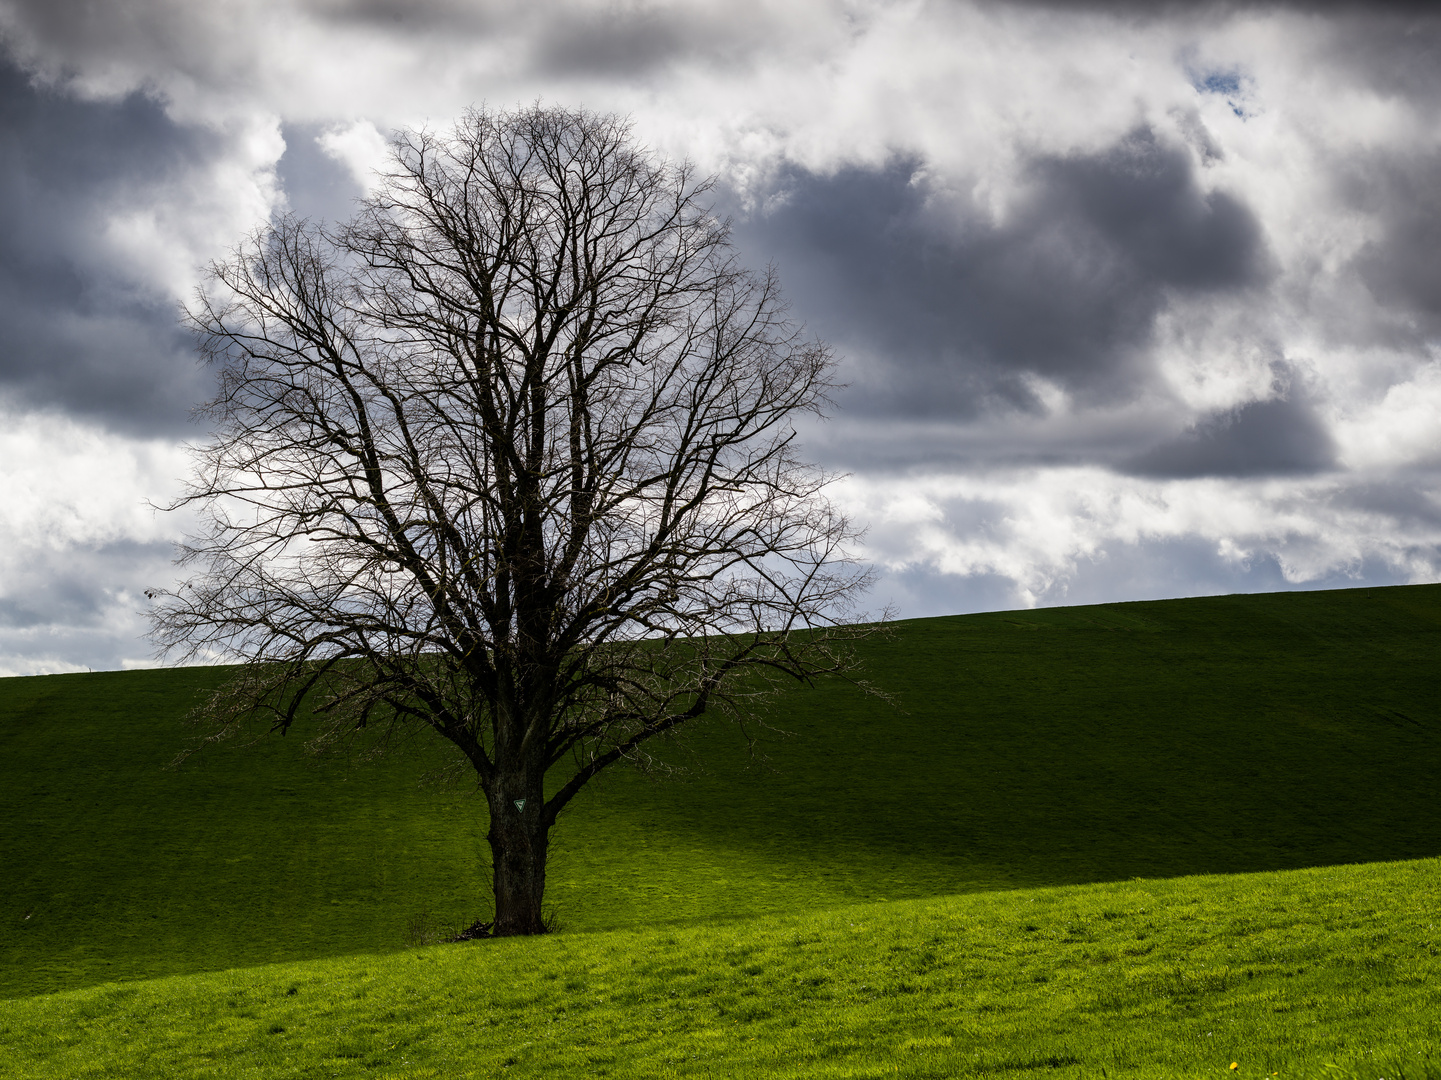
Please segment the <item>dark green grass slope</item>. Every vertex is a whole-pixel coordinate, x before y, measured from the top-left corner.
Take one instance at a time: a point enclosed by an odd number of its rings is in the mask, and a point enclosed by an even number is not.
[[[316,761],[293,736],[203,755],[179,772],[165,767],[196,733],[180,721],[202,689],[219,681],[214,668],[7,679],[0,688],[0,995],[131,977],[341,953],[404,942],[404,914],[428,903],[473,903],[476,827],[456,798],[420,786],[428,764],[416,755],[401,756],[379,768],[349,768],[343,760]]]
[[[866,657],[874,680],[899,692],[900,716],[833,685],[789,699],[774,720],[795,735],[766,745],[771,772],[735,770],[723,753],[727,732],[708,730],[691,737],[699,762],[725,761],[685,789],[631,782],[620,799],[596,809],[665,825],[666,842],[708,850],[764,851],[780,876],[804,861],[816,875],[833,866],[837,892],[860,900],[984,888],[1270,869],[1422,857],[1441,851],[1441,735],[1441,585],[1383,589],[1239,596],[964,616],[900,623],[893,641],[869,645]]]
[[[549,891],[564,929],[590,930],[825,908],[841,904],[981,890],[1415,858],[1441,853],[1441,585],[1246,596],[967,616],[900,623],[892,640],[866,645],[868,676],[901,696],[896,712],[835,682],[787,696],[776,711],[761,765],[750,763],[737,732],[723,725],[698,728],[664,753],[692,773],[680,782],[617,772],[581,796],[556,831]],[[161,769],[188,736],[178,719],[212,671],[177,671],[3,680],[0,689],[0,996],[88,985],[100,981],[404,947],[408,919],[423,911],[454,922],[482,912],[484,819],[478,799],[418,784],[443,756],[428,752],[355,768],[305,758],[296,738],[218,750],[178,773]]]

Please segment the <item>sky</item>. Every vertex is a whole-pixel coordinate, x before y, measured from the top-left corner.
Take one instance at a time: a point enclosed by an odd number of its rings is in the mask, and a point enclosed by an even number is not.
[[[894,605],[901,617],[1152,598],[1441,581],[1441,17],[1405,3],[974,3],[963,0],[232,0],[0,1],[0,675],[149,666],[144,589],[173,584],[172,543],[191,527],[182,514],[160,511],[188,474],[187,442],[204,438],[190,412],[212,387],[176,317],[209,262],[278,212],[343,221],[399,127],[447,127],[466,107],[553,104],[630,115],[639,142],[716,177],[715,200],[746,263],[776,266],[797,319],[836,348],[845,385],[830,419],[801,429],[806,455],[840,474],[832,495],[867,532],[860,554],[879,570],[870,606]]]

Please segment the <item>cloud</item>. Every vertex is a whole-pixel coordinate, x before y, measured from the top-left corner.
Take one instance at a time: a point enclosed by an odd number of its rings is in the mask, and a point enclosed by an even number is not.
[[[281,132],[285,148],[276,165],[276,178],[288,209],[300,217],[335,222],[347,220],[354,212],[356,200],[365,192],[362,178],[372,162],[343,156],[337,152],[336,130],[320,124],[291,123],[283,126]]]
[[[740,5],[712,0],[487,0],[243,0],[230,4],[0,0],[0,230],[1,403],[19,434],[9,478],[55,512],[3,519],[12,560],[0,568],[0,651],[22,665],[143,657],[130,602],[135,583],[163,584],[166,529],[137,524],[119,504],[161,497],[178,473],[121,464],[177,443],[187,408],[209,389],[172,317],[203,265],[279,208],[333,221],[347,217],[395,125],[445,125],[466,106],[548,102],[632,113],[639,138],[716,175],[745,260],[777,263],[798,317],[846,358],[836,417],[801,431],[808,454],[853,476],[842,489],[907,615],[974,607],[1441,577],[1441,285],[1434,253],[1441,240],[1441,18],[1400,4],[750,0]]]
[[[1419,342],[1441,338],[1441,244],[1441,156],[1433,153],[1387,155],[1366,174],[1352,179],[1355,202],[1375,213],[1380,222],[1380,235],[1366,244],[1355,256],[1355,266],[1363,282],[1380,304],[1403,314],[1411,341]]]
[[[878,169],[845,168],[829,176],[794,170],[779,181],[769,209],[742,227],[742,241],[774,259],[817,329],[862,351],[866,358],[847,410],[911,416],[975,416],[996,408],[1040,409],[1033,375],[1049,381],[1088,405],[1122,402],[1149,389],[1156,376],[1149,354],[1156,317],[1179,295],[1230,292],[1263,287],[1270,273],[1269,258],[1255,216],[1236,195],[1199,186],[1192,148],[1172,144],[1153,130],[1140,128],[1096,152],[1040,156],[1024,165],[1017,192],[1002,215],[992,214],[913,158]]]
[[[1142,128],[1101,153],[1044,159],[1033,167],[1043,177],[1041,206],[1033,213],[1052,228],[1073,220],[1096,234],[1135,283],[1186,290],[1230,289],[1255,284],[1265,277],[1265,254],[1255,217],[1239,198],[1225,191],[1203,191],[1198,184],[1191,149],[1167,144],[1155,131]]]
[[[594,75],[632,77],[695,59],[739,61],[763,42],[772,28],[767,26],[760,5],[739,5],[728,10],[697,5],[690,7],[608,7],[577,11],[572,18],[551,21],[539,28],[533,54],[536,65],[544,72],[564,79]]]
[[[0,407],[0,483],[7,496],[0,504],[0,675],[146,665],[152,652],[143,639],[144,589],[173,580],[172,544],[189,522],[183,515],[159,515],[145,502],[145,494],[161,502],[175,493],[186,468],[183,451],[167,438],[140,438],[101,430],[83,419]]]
[[[316,137],[315,142],[327,157],[346,168],[354,185],[363,191],[369,191],[373,186],[376,170],[385,166],[389,149],[388,139],[368,120],[358,120],[348,124],[330,127]]]
[[[82,102],[32,81],[11,64],[0,62],[0,230],[7,238],[0,250],[0,315],[7,329],[0,353],[0,390],[37,408],[60,407],[127,431],[181,430],[192,405],[206,392],[207,380],[197,368],[189,338],[178,328],[178,304],[194,280],[203,249],[218,253],[218,240],[268,199],[262,177],[234,175],[226,159],[227,141],[221,133],[174,124],[160,103],[136,92],[114,101]]]
[[[1336,454],[1334,443],[1324,423],[1306,403],[1282,398],[1251,402],[1222,414],[1210,416],[1193,426],[1181,437],[1151,449],[1127,462],[1124,468],[1132,474],[1165,478],[1306,474],[1324,470],[1334,465]]]
[[[1362,14],[1372,18],[1378,15],[1393,15],[1412,18],[1434,14],[1434,7],[1426,0],[987,0],[991,3],[1013,3],[1049,10],[1076,11],[1100,15],[1164,18],[1188,17],[1213,20],[1246,13],[1279,11],[1328,16]]]
[[[1338,448],[1324,419],[1320,416],[1303,383],[1286,363],[1272,363],[1274,396],[1203,417],[1180,436],[1157,445],[1121,464],[1121,469],[1134,475],[1167,478],[1218,476],[1244,477],[1318,473],[1336,466]]]
[[[176,331],[173,303],[107,260],[104,239],[114,214],[137,196],[204,158],[209,149],[204,140],[176,130],[157,104],[135,95],[114,104],[85,105],[35,87],[11,65],[0,65],[0,225],[7,241],[0,250],[0,316],[7,328],[0,360],[0,381],[29,401],[104,415],[124,425],[145,427],[186,414],[196,387],[185,342]]]
[[[1208,477],[1165,480],[1125,476],[1090,466],[973,470],[964,475],[851,477],[841,494],[852,515],[872,523],[864,553],[882,569],[876,601],[906,599],[906,615],[943,614],[948,603],[956,610],[1095,602],[1237,591],[1435,581],[1441,574],[1441,535],[1435,517],[1441,501],[1411,490],[1377,497],[1376,477],[1330,474],[1305,479]]]

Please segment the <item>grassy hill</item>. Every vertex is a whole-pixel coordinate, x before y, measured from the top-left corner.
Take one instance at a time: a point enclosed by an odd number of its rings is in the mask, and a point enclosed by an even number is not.
[[[1441,907],[1441,585],[1136,603],[909,621],[864,649],[869,678],[899,695],[894,711],[835,682],[782,699],[752,759],[739,732],[723,724],[697,727],[663,751],[681,779],[617,772],[582,794],[557,828],[548,892],[564,933],[544,941],[410,950],[416,935],[484,912],[484,803],[465,787],[425,781],[451,763],[443,747],[425,741],[379,763],[309,758],[295,736],[213,748],[176,772],[164,767],[193,736],[181,718],[220,670],[107,673],[0,680],[0,1000],[0,1057],[29,1063],[15,1075],[238,1075],[212,1047],[234,1045],[265,1075],[469,1075],[455,1061],[488,1063],[473,1075],[556,1075],[555,1069],[623,1075],[941,1075],[1107,1069],[1120,1076],[1186,1060],[1189,1076],[1237,1061],[1306,1064],[1368,1052],[1397,1057],[1383,1076],[1439,1074],[1424,1062],[1440,1040],[1434,912]],[[435,1011],[442,991],[487,1020],[441,1038]],[[736,1050],[727,1032],[748,1023],[757,1046]],[[1224,1019],[1231,1034],[1219,1056],[1204,1042]],[[638,1008],[650,1033],[628,1035],[622,1014]],[[1384,861],[1393,865],[1283,874],[1273,872]],[[627,963],[651,963],[624,992]],[[319,1012],[288,999],[315,992]],[[1055,917],[1017,919],[1033,904]]]
[[[589,931],[699,922],[976,891],[1423,858],[1441,851],[1441,586],[1223,597],[903,621],[891,640],[866,645],[868,675],[900,696],[894,711],[837,682],[787,696],[753,760],[733,727],[697,727],[665,752],[691,772],[679,781],[616,772],[582,795],[558,826],[548,893],[563,929]],[[0,679],[0,997],[75,988],[106,981],[406,948],[416,920],[458,924],[482,913],[486,867],[484,803],[465,788],[420,782],[448,762],[442,747],[422,742],[398,758],[370,763],[310,759],[295,736],[211,750],[177,772],[163,768],[192,736],[180,718],[220,671],[193,669]]]

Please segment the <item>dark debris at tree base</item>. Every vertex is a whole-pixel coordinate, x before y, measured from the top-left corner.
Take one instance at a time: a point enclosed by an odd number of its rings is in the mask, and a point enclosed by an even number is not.
[[[494,922],[483,922],[478,920],[470,926],[462,930],[453,937],[446,939],[450,942],[460,942],[493,937]]]

